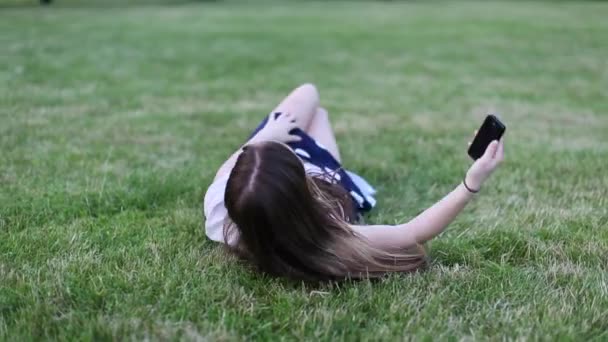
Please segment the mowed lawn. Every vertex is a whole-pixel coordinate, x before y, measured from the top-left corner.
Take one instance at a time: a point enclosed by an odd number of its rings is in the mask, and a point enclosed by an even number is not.
[[[608,340],[608,2],[259,2],[227,2],[118,7],[0,7],[0,339],[13,341],[37,339],[268,340],[454,340],[517,339]],[[478,196],[441,237],[429,244],[433,264],[426,273],[392,276],[377,282],[362,281],[313,287],[262,277],[224,256],[223,250],[204,236],[201,198],[220,164],[290,89],[303,82],[315,82],[333,121],[346,167],[360,172],[379,188],[378,207],[365,221],[372,223],[401,223],[435,202],[460,182],[470,162],[465,152],[468,139],[487,113],[498,112],[507,125],[506,161]]]

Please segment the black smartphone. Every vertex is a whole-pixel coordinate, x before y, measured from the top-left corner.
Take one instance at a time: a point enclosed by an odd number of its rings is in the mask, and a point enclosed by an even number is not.
[[[468,153],[471,158],[475,160],[479,159],[484,153],[490,143],[494,140],[499,140],[503,135],[506,129],[506,127],[496,116],[492,115],[488,115],[479,129],[474,139],[469,148]]]

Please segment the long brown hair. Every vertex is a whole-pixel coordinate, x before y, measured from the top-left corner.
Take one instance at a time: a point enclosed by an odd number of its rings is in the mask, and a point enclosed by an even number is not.
[[[318,177],[307,176],[302,161],[284,145],[276,142],[264,142],[247,146],[239,156],[228,180],[225,193],[225,202],[229,219],[224,228],[225,241],[238,241],[229,249],[248,260],[261,272],[275,276],[284,276],[292,279],[310,281],[356,278],[379,277],[389,272],[406,272],[413,271],[425,265],[426,259],[424,249],[420,246],[413,246],[409,249],[386,251],[374,247],[350,227],[349,223],[353,222],[356,214],[351,198],[341,186]]]

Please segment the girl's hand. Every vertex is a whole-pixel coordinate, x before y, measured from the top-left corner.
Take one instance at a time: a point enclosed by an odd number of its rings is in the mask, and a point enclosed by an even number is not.
[[[255,138],[256,138],[262,141],[272,140],[287,143],[301,140],[301,137],[289,133],[294,129],[298,127],[296,119],[288,112],[284,112],[277,117],[274,112],[269,115],[267,123]]]
[[[481,157],[475,161],[466,174],[466,184],[473,189],[479,190],[484,182],[501,163],[504,159],[504,138],[501,138],[499,142],[495,140],[490,143],[482,157]]]

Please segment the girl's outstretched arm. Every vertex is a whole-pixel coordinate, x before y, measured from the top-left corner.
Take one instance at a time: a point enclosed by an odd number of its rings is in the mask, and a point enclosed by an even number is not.
[[[426,242],[443,232],[474,196],[474,191],[478,191],[483,183],[500,164],[504,158],[504,149],[503,140],[495,141],[490,144],[482,157],[473,164],[467,173],[464,182],[459,185],[451,192],[442,199],[410,221],[406,223],[392,226],[388,225],[364,226],[353,226],[353,229],[366,238],[376,247],[386,249],[402,248]]]

